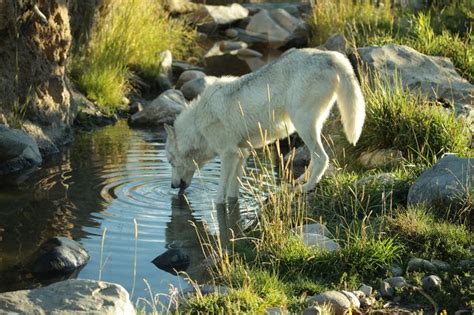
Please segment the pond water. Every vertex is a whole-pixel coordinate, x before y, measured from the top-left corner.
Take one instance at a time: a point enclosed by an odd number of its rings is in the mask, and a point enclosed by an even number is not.
[[[220,161],[215,160],[209,163],[194,180],[184,197],[177,195],[177,191],[170,188],[170,167],[166,159],[164,148],[165,134],[159,131],[131,130],[124,121],[90,133],[77,134],[74,142],[60,153],[47,159],[39,169],[19,177],[2,178],[0,185],[0,290],[6,290],[18,287],[9,276],[12,270],[37,248],[40,243],[53,236],[63,235],[78,241],[90,252],[91,260],[80,272],[77,278],[98,279],[119,283],[132,293],[134,302],[138,297],[149,297],[144,279],[148,282],[154,293],[168,293],[170,283],[177,287],[187,287],[187,283],[180,277],[158,268],[151,262],[154,258],[173,248],[179,248],[189,259],[189,266],[182,268],[193,278],[201,281],[204,276],[203,269],[198,266],[204,258],[196,233],[206,234],[212,239],[224,241],[230,237],[229,229],[237,230],[253,219],[258,205],[253,196],[243,193],[237,210],[223,209],[216,210],[211,199],[217,188]],[[248,167],[258,172],[250,160]]]

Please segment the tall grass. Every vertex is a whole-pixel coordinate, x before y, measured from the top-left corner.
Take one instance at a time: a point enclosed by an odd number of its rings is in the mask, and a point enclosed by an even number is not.
[[[100,17],[91,33],[89,43],[75,55],[72,64],[72,74],[80,89],[102,106],[114,107],[121,103],[123,97],[132,87],[131,78],[131,71],[135,71],[149,78],[157,78],[160,68],[160,52],[167,49],[171,50],[175,58],[184,59],[190,58],[195,51],[196,45],[194,41],[196,33],[192,30],[182,21],[171,19],[155,0],[119,0],[111,2],[108,12]]]

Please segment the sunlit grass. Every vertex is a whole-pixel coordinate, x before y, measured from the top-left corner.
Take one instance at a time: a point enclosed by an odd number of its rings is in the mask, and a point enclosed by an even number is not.
[[[196,37],[195,31],[189,28],[183,21],[171,19],[163,10],[157,1],[151,0],[120,0],[112,2],[109,10],[100,17],[91,33],[89,42],[73,58],[71,72],[80,89],[90,98],[94,100],[100,105],[113,109],[122,103],[122,98],[128,93],[134,84],[130,80],[132,71],[136,72],[150,80],[157,79],[160,69],[160,52],[169,49],[177,59],[188,59],[193,57],[198,51],[195,41]]]

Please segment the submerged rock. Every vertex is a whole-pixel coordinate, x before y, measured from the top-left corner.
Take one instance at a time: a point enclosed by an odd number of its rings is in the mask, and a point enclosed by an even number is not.
[[[130,301],[128,292],[120,285],[106,282],[91,280],[67,280],[37,289],[0,293],[0,313],[6,312],[8,314],[52,314],[63,315],[70,314],[135,314],[135,310],[133,305]]]
[[[33,253],[28,260],[27,269],[33,273],[38,274],[68,273],[83,267],[90,259],[89,255],[82,245],[75,241],[64,237],[53,237],[41,244],[38,250]]]
[[[0,125],[0,175],[11,173],[22,169],[31,167],[42,163],[42,158],[37,143],[33,138],[23,131],[18,129],[11,129],[3,125]]]

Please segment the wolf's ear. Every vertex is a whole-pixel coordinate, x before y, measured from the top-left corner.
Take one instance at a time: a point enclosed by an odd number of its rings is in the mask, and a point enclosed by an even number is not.
[[[174,140],[175,140],[175,132],[173,127],[167,124],[164,124],[164,127],[166,132],[169,139]]]

